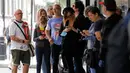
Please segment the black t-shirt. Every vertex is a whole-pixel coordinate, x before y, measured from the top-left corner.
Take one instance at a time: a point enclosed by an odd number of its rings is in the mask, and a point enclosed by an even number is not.
[[[95,33],[97,31],[101,31],[104,20],[105,19],[101,19],[95,22],[95,29],[94,27]]]
[[[97,31],[101,31],[104,20],[102,17],[101,19],[100,19],[93,24],[95,24],[94,29],[95,33]],[[97,50],[98,52],[100,48],[100,41],[99,41],[96,39],[94,46]]]

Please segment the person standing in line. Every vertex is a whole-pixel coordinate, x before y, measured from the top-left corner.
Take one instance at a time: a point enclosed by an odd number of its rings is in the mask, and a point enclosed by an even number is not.
[[[85,48],[86,42],[87,41],[82,40],[82,35],[79,33],[78,32],[77,36],[74,37],[77,37],[78,41],[77,42],[77,48],[75,48],[74,52],[75,56],[74,57],[74,61],[75,69],[76,73],[85,73],[85,70],[83,69],[82,62],[83,53]],[[80,30],[79,32],[86,29],[89,27],[86,25],[86,22],[84,14],[83,16],[84,10],[84,5],[82,1],[76,1],[73,5],[72,7],[75,12],[75,18],[76,16],[75,21],[73,25],[74,28]]]
[[[100,47],[101,36],[100,33],[102,26],[104,20],[101,16],[100,10],[96,7],[90,7],[92,8],[88,10],[87,13],[88,16],[91,21],[93,22],[90,27],[89,30],[83,30],[84,34],[85,34],[88,41],[87,48],[88,46],[88,53],[87,51],[88,55],[88,58],[87,61],[88,59],[87,63],[88,61],[87,66],[88,64],[90,68],[90,72],[93,73],[98,73],[98,55]]]
[[[103,26],[101,31],[102,35],[101,34],[102,38],[101,45],[101,50],[99,55],[100,59],[99,63],[100,65],[104,63],[103,67],[104,65],[104,69],[105,73],[106,73],[106,71],[107,67],[106,69],[107,65],[108,65],[106,60],[107,54],[110,49],[108,49],[109,45],[108,47],[108,40],[109,36],[111,33],[111,32],[114,28],[119,22],[122,18],[122,16],[117,14],[116,13],[116,8],[117,8],[115,0],[105,0],[104,2],[100,2],[101,6],[102,5],[103,12],[106,16],[108,18],[104,21]]]
[[[39,12],[38,15],[39,13],[38,23],[34,31],[34,35],[33,39],[35,43],[36,41],[36,53],[37,67],[37,73],[41,73],[41,66],[42,68],[43,73],[50,73],[50,45],[48,39],[47,39],[45,34],[45,30],[47,23],[48,19],[47,18],[47,14],[45,10],[43,9],[41,9],[37,12]]]
[[[129,70],[130,66],[130,13],[129,13],[124,17],[125,18],[121,20],[115,27],[112,31],[108,39],[108,50],[109,48],[107,55],[107,65],[108,63],[107,68],[107,73],[130,73],[130,68]]]
[[[62,46],[63,52],[62,50],[62,55],[64,58],[63,62],[64,60],[67,64],[64,65],[65,68],[68,69],[69,72],[67,73],[74,73],[74,67],[73,60],[74,54],[71,53],[75,50],[77,43],[76,44],[77,38],[73,36],[77,36],[77,30],[76,32],[73,26],[75,19],[74,10],[70,7],[66,7],[65,9],[64,7],[63,14],[63,22],[61,26],[60,32],[61,32],[60,36],[62,36]]]
[[[47,15],[48,19],[52,18],[54,14],[53,11],[53,6],[49,6],[47,10]]]
[[[23,16],[22,10],[18,9],[19,10],[16,10],[14,14],[15,18],[15,19],[11,24],[9,28],[9,35],[11,39],[11,51],[12,55],[13,63],[12,73],[17,73],[18,66],[20,65],[20,61],[22,62],[23,66],[23,73],[28,73],[30,62],[30,56],[28,43],[29,44],[31,40],[31,38],[29,34],[29,28],[27,22],[25,22],[22,20],[22,16]],[[25,35],[25,37],[23,34],[20,29],[20,28],[22,29]],[[26,37],[27,39],[24,38]]]
[[[7,41],[6,44],[7,48],[6,46],[7,52],[7,58],[9,61],[8,68],[11,69],[12,69],[12,60],[10,47],[11,45],[11,40],[9,34],[9,25],[8,25],[4,32],[4,35]]]
[[[47,24],[46,31],[45,32],[48,39],[50,43],[51,47],[53,62],[53,73],[58,73],[58,68],[59,56],[61,49],[61,43],[62,39],[59,35],[59,33],[61,25],[63,18],[61,14],[61,6],[59,4],[55,4],[53,7],[53,10],[54,14],[53,18],[49,19]]]
[[[51,19],[53,16],[54,15],[53,10],[53,6],[49,6],[47,10],[47,15],[48,19]],[[50,58],[51,70],[53,67],[53,63],[52,65],[53,61],[52,59],[52,55],[51,53]]]

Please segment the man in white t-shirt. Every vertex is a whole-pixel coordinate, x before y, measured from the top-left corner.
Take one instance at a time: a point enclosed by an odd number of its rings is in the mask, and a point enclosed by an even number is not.
[[[12,73],[17,73],[17,69],[19,64],[20,64],[20,60],[23,64],[23,73],[28,73],[30,62],[30,56],[28,44],[30,43],[30,38],[29,31],[27,23],[22,21],[22,16],[23,14],[21,10],[20,9],[16,10],[15,15],[14,13],[15,19],[11,24],[9,28],[9,35],[11,39],[11,51],[12,55],[13,63]],[[21,28],[25,35],[25,37],[23,34],[20,29]],[[26,36],[26,40],[25,38]]]

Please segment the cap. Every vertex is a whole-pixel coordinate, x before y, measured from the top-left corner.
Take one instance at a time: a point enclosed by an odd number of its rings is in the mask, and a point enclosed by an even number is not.
[[[116,7],[117,8],[115,0],[106,0],[103,2],[99,2],[99,4],[104,5],[108,11],[116,11]]]

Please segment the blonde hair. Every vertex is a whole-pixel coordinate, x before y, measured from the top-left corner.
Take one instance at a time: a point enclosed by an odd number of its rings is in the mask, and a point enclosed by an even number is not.
[[[54,8],[55,7],[60,10],[61,10],[61,8],[60,4],[54,4]]]
[[[44,12],[45,12],[45,17],[47,17],[47,13],[45,9],[41,8],[43,9],[40,9],[37,13],[37,23],[39,23],[39,19],[41,15],[42,17],[41,13]]]

